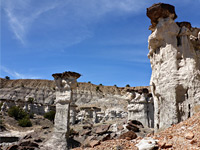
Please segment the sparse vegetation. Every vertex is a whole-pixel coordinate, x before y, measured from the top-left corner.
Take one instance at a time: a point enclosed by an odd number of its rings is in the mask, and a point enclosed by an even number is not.
[[[128,85],[127,83],[126,87],[130,87],[129,83]]]
[[[21,83],[21,87],[24,88],[25,87],[23,83]]]
[[[29,115],[25,112],[25,111],[20,108],[16,106],[14,106],[8,109],[8,115],[11,117],[16,118],[14,119],[19,120],[24,118]]]
[[[1,102],[0,105],[0,110],[3,104],[3,102]]]
[[[28,101],[29,103],[33,103],[34,102],[34,98],[30,97],[29,96]]]
[[[13,119],[18,120],[18,125],[24,127],[28,127],[32,126],[32,124],[29,117],[30,117],[30,114],[27,113],[19,107],[15,106],[14,106],[10,108],[9,107],[8,114],[9,116],[15,118]]]
[[[54,121],[55,116],[56,112],[52,110],[53,111],[50,111],[44,114],[44,117],[50,120],[50,121]]]
[[[88,83],[91,83],[91,81],[88,81]]]
[[[31,127],[32,125],[32,124],[29,118],[27,117],[24,118],[18,121],[18,125],[22,127]]]
[[[5,79],[10,80],[10,77],[9,76],[5,76]]]
[[[99,91],[100,90],[98,85],[96,88],[96,91]]]
[[[114,86],[117,87],[116,83]]]
[[[104,86],[101,84],[99,84],[99,86]]]
[[[33,119],[34,117],[34,113],[29,113],[29,118]]]

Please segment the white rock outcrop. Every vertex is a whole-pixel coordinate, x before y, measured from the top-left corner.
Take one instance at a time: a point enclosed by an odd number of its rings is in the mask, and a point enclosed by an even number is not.
[[[196,28],[192,28],[190,23],[184,22],[177,23],[173,20],[176,18],[175,10],[173,6],[166,4],[160,3],[154,5],[147,9],[147,16],[151,19],[152,25],[149,29],[153,32],[149,37],[148,41],[149,45],[149,52],[148,57],[149,57],[152,69],[151,82],[150,80],[151,89],[152,95],[153,93],[155,112],[155,130],[163,129],[186,119],[193,115],[200,106],[200,41],[199,37],[200,33],[200,29]]]
[[[72,101],[72,89],[76,87],[76,79],[80,77],[80,74],[73,72],[65,72],[63,73],[59,73],[51,75],[55,78],[54,79],[56,84],[56,98],[55,102],[56,106],[56,113],[54,123],[54,130],[53,135],[50,140],[46,142],[45,148],[48,149],[49,149],[68,150],[68,140],[69,132],[70,112],[70,104]]]
[[[152,99],[151,94],[148,93],[148,89],[143,89],[143,92],[141,93],[139,93],[133,90],[129,90],[127,93],[129,99],[127,99],[129,103],[127,107],[128,111],[128,120],[136,120],[141,122],[144,126],[152,128],[154,127],[154,110],[153,97]]]

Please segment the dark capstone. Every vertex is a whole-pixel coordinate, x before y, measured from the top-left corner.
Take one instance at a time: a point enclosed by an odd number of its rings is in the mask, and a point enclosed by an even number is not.
[[[147,13],[146,11],[147,16],[151,19],[152,26],[149,28],[153,28],[157,25],[159,17],[160,18],[166,18],[172,16],[172,19],[176,19],[177,17],[176,13],[175,12],[175,7],[169,4],[162,3],[158,3],[151,6],[152,7],[147,8]]]
[[[139,121],[135,120],[131,120],[129,123],[139,126],[142,128],[144,128],[143,124]]]
[[[140,128],[135,125],[130,125],[129,123],[126,127],[127,129],[131,131],[137,132],[141,131],[138,129]]]
[[[191,30],[192,27],[190,22],[176,22],[178,26],[182,28],[184,26],[189,29]]]
[[[82,75],[80,74],[75,72],[68,71],[61,73],[56,73],[51,75],[56,79],[61,78],[64,78],[73,77],[77,79]]]

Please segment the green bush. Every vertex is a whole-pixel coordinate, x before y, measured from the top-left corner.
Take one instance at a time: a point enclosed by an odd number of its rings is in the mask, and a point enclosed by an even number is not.
[[[98,85],[96,88],[96,91],[99,91],[100,89]]]
[[[32,124],[29,118],[27,117],[24,118],[20,120],[18,120],[18,125],[22,127],[31,127],[32,125]]]
[[[34,113],[29,113],[28,116],[29,114],[29,118],[33,119],[34,117]]]
[[[20,108],[16,106],[14,106],[8,109],[8,115],[11,117],[15,118],[17,120],[23,119],[24,118],[28,116],[28,115],[25,111]]]
[[[50,121],[54,121],[55,115],[56,112],[52,110],[53,111],[50,111],[44,114],[44,117],[50,120]]]
[[[10,77],[9,76],[5,76],[5,79],[10,80]]]
[[[1,102],[0,105],[0,110],[3,104],[3,102]]]
[[[34,99],[35,98],[29,97],[28,100],[29,103],[33,103]]]
[[[127,83],[126,87],[130,87],[129,83],[128,85]]]
[[[3,124],[3,120],[0,119],[0,126],[4,125]]]

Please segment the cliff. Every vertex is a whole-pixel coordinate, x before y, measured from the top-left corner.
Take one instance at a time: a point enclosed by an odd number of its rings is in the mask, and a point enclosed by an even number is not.
[[[53,80],[45,80],[27,79],[9,80],[1,78],[0,79],[0,99],[4,99],[16,101],[18,100],[27,101],[30,97],[34,99],[34,103],[49,104],[54,104],[56,88]],[[78,106],[91,106],[95,105],[96,107],[100,107],[104,109],[108,108],[109,107],[116,107],[120,106],[121,108],[126,109],[127,103],[125,95],[127,93],[127,89],[131,89],[135,90],[139,92],[141,91],[141,89],[145,88],[149,89],[149,87],[122,87],[108,86],[96,85],[89,83],[84,83],[78,82],[77,87],[73,92],[73,98],[75,102]],[[122,108],[121,106],[122,103]]]
[[[193,28],[189,22],[175,22],[177,15],[176,15],[174,6],[167,4],[159,3],[147,8],[147,15],[151,20],[152,25],[149,27],[152,33],[149,37],[148,41],[149,45],[149,52],[148,57],[149,57],[152,69],[151,81],[150,82],[152,94],[153,94],[155,111],[155,129],[162,129],[168,127],[181,121],[185,120],[190,117],[198,111],[197,109],[200,107],[200,28]]]

